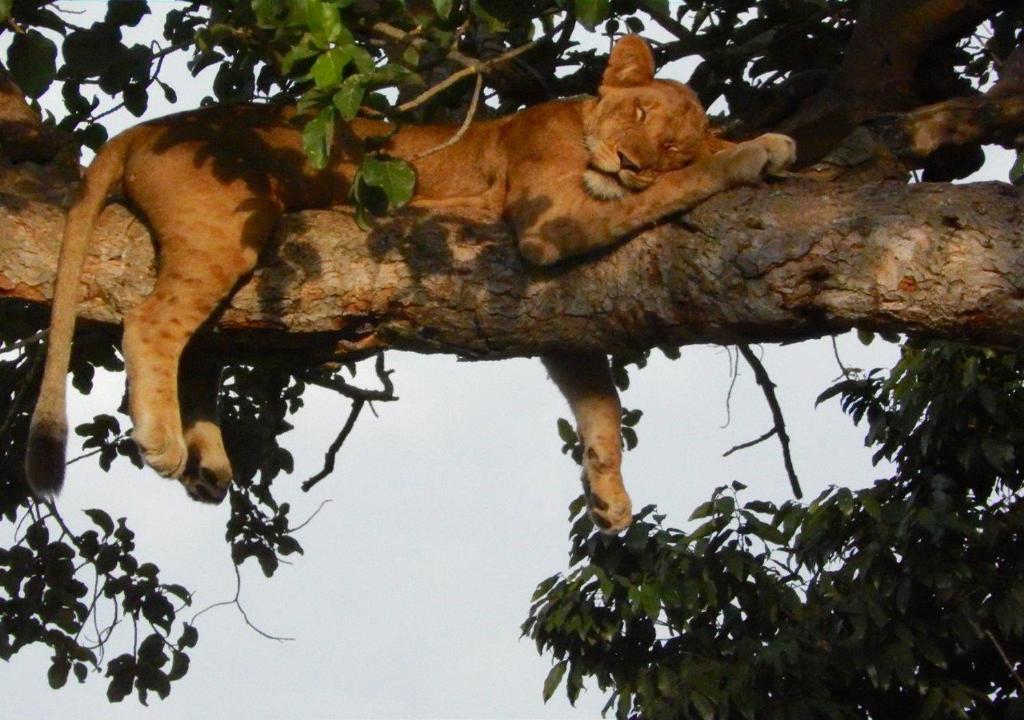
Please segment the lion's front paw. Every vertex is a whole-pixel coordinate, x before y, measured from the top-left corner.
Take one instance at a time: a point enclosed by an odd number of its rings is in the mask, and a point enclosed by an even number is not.
[[[767,174],[782,172],[788,168],[795,162],[797,155],[797,148],[795,140],[786,135],[774,133],[767,133],[755,139],[754,142],[759,142],[764,147],[767,154],[767,160],[764,170]]]
[[[752,183],[757,182],[770,174],[781,172],[792,165],[796,158],[796,142],[784,134],[768,133],[743,143],[734,148],[728,170],[732,181],[739,183]]]

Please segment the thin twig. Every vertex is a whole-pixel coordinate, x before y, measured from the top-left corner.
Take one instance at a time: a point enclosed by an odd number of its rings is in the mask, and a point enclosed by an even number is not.
[[[726,347],[730,370],[730,382],[725,402],[727,415],[725,423],[720,427],[724,429],[731,424],[731,400],[738,377],[738,364],[739,356],[733,354],[730,348]]]
[[[302,484],[301,489],[307,492],[334,470],[337,453],[351,432],[366,400],[358,398],[353,400],[351,411],[345,424],[327,451],[322,470]]]
[[[734,453],[734,452],[752,447],[768,439],[777,433],[777,428],[773,427],[768,431],[754,440],[748,441],[734,446],[727,451],[723,453],[722,458],[727,457]]]
[[[774,391],[775,385],[771,380],[764,366],[747,344],[738,344],[737,348],[752,369],[757,383],[761,388],[768,404],[773,418],[774,429],[778,437],[782,450],[785,468],[795,497],[800,500],[803,495],[798,479],[793,466],[790,450],[790,439],[787,433],[783,415]]]
[[[1011,660],[995,636],[989,631],[980,627],[973,619],[967,620],[977,634],[986,636],[995,648],[1007,668],[1011,672],[1019,687],[1024,691],[1024,680],[1018,672],[1015,665]]]
[[[413,156],[410,160],[415,161],[426,157],[452,146],[459,142],[468,130],[476,114],[479,100],[483,86],[483,75],[478,73],[476,77],[475,85],[473,95],[470,104],[463,122],[456,132],[446,141]]]
[[[356,387],[346,382],[341,378],[333,376],[325,378],[320,378],[305,374],[299,377],[303,382],[334,391],[347,398],[355,400],[391,402],[399,399],[394,393],[394,386],[390,378],[391,371],[384,369],[384,355],[381,351],[377,356],[375,363],[375,371],[382,386],[380,390],[374,390]]]
[[[3,353],[12,352],[31,345],[36,344],[44,337],[48,334],[50,328],[46,327],[36,332],[0,349]]]
[[[320,503],[319,507],[304,521],[298,525],[292,528],[288,532],[288,534],[292,534],[300,530],[309,524],[322,510],[327,505],[333,501],[330,499],[326,499]]]
[[[836,338],[834,335],[830,337],[831,341],[834,357],[837,364],[841,371],[843,378],[850,379],[852,374],[851,369],[845,366],[840,357]]]
[[[189,624],[195,625],[197,619],[206,612],[215,608],[230,605],[234,605],[238,610],[246,624],[255,632],[265,638],[279,642],[292,641],[296,638],[274,636],[264,631],[255,625],[249,618],[240,601],[241,579],[238,566],[234,564],[234,570],[236,577],[236,591],[234,596],[231,600],[214,603],[199,611],[193,616]]]
[[[669,13],[662,12],[655,7],[654,4],[648,4],[643,7],[643,11],[653,19],[665,30],[674,36],[680,41],[693,43],[694,34],[679,22],[673,19]]]
[[[96,455],[102,452],[103,448],[101,447],[89,452],[84,453],[69,460],[65,463],[66,467],[79,461]]]
[[[496,66],[507,62],[537,47],[546,38],[540,38],[524,44],[487,61],[480,61],[454,73],[444,80],[428,89],[416,97],[400,105],[396,109],[400,112],[407,112],[421,106],[440,93],[469,76],[486,72]]]

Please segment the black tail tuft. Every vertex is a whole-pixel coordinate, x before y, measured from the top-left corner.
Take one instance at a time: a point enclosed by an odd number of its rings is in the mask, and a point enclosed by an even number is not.
[[[35,495],[40,498],[50,497],[58,493],[63,486],[65,472],[67,427],[60,422],[37,421],[32,424],[29,436],[25,464],[25,470],[29,485]]]

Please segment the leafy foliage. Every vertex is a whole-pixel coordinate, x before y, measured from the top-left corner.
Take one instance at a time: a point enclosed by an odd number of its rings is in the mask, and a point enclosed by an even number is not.
[[[587,677],[608,691],[617,717],[830,717],[1013,717],[1024,708],[1016,662],[1024,647],[1024,585],[1020,550],[1024,521],[1019,500],[1024,442],[1024,361],[1017,355],[945,343],[906,346],[901,360],[887,378],[877,371],[837,383],[821,399],[837,397],[855,422],[864,422],[877,457],[895,462],[896,474],[860,491],[832,487],[809,504],[744,501],[741,483],[720,489],[689,518],[699,524],[689,531],[663,527],[652,506],[644,509],[624,537],[598,535],[578,502],[571,510],[571,570],[540,583],[524,631],[557,660],[543,692],[549,697],[563,677],[570,702],[577,698]]]
[[[0,552],[0,659],[8,660],[25,647],[41,642],[53,652],[48,678],[53,688],[63,687],[72,672],[78,682],[85,682],[92,671],[108,677],[107,698],[117,703],[134,691],[144,705],[154,692],[161,700],[188,671],[191,650],[198,642],[198,630],[180,615],[192,605],[192,592],[179,584],[162,580],[158,564],[135,557],[134,534],[123,517],[115,521],[102,508],[84,510],[85,525],[75,530],[81,518],[64,518],[55,503],[28,498],[23,478],[21,443],[26,436],[42,357],[40,328],[44,319],[37,309],[25,306],[0,328],[0,513],[14,540]],[[268,578],[277,570],[281,557],[304,552],[290,525],[289,504],[276,499],[272,491],[274,479],[293,470],[292,456],[278,441],[291,427],[286,418],[300,409],[306,384],[335,385],[351,396],[361,391],[338,379],[339,367],[286,370],[269,362],[261,365],[233,365],[226,369],[222,407],[225,441],[236,461],[236,481],[230,492],[231,515],[225,533],[235,565],[253,558]],[[104,471],[122,455],[141,467],[138,451],[115,416],[102,414],[75,429],[88,455],[97,455]],[[72,369],[74,386],[83,393],[90,392],[95,369],[122,370],[110,333],[90,328],[77,334]],[[130,640],[126,650],[107,660],[110,650]],[[132,629],[130,638],[116,631],[126,622]]]

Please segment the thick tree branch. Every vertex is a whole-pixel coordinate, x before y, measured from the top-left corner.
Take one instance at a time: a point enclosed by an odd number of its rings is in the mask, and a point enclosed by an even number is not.
[[[505,225],[471,212],[441,215],[410,211],[382,222],[368,233],[359,229],[348,209],[309,211],[285,217],[264,267],[239,291],[220,321],[222,342],[234,351],[247,347],[286,349],[300,359],[323,359],[323,351],[358,355],[386,347],[488,358],[533,355],[565,347],[619,352],[667,344],[758,342],[802,339],[857,327],[1017,345],[1024,340],[1024,194],[1004,184],[831,186],[793,180],[765,187],[735,190],[712,199],[685,217],[684,224],[663,224],[605,254],[546,270],[524,266]],[[0,180],[0,297],[44,301],[48,298],[63,217],[58,188],[46,186],[47,195],[14,192]],[[85,274],[80,316],[114,324],[151,286],[153,253],[145,225],[116,204],[105,211]]]
[[[843,61],[825,87],[817,94],[807,99],[798,111],[785,120],[777,129],[797,137],[800,148],[800,164],[804,165],[818,160],[835,147],[861,123],[870,118],[887,113],[908,111],[929,100],[921,96],[919,65],[926,52],[938,42],[950,42],[966,34],[991,13],[1010,4],[1007,0],[865,0],[861,4],[853,34],[843,56]]]

